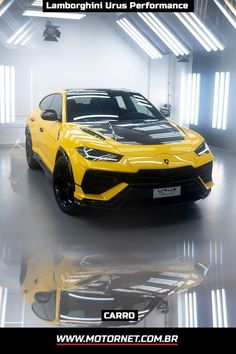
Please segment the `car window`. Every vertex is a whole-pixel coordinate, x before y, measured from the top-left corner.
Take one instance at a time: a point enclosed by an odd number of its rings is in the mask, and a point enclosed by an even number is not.
[[[133,103],[137,112],[143,114],[153,117],[154,117],[154,115],[152,111],[152,107],[145,99],[140,96],[140,98],[133,96],[131,96],[132,103]]]
[[[50,108],[51,109],[55,110],[58,116],[58,118],[62,118],[62,95],[60,94],[55,94],[52,102]]]
[[[119,107],[119,108],[123,109],[127,109],[126,105],[122,96],[116,96],[115,98]]]
[[[119,92],[110,90],[106,92],[101,90],[88,90],[86,91],[82,90],[77,92],[71,92],[67,94],[67,121],[70,122],[94,119],[102,120],[107,119],[120,120],[129,119],[138,119],[153,118],[159,120],[163,120],[164,118],[156,108],[140,94],[136,94],[123,91]]]
[[[41,109],[43,111],[47,109],[50,109],[51,107],[52,102],[54,98],[54,95],[49,95],[47,96],[43,99],[42,100],[39,105],[39,106]]]

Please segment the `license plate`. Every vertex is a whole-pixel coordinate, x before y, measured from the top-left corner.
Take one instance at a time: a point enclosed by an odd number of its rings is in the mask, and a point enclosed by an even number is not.
[[[154,199],[159,198],[165,198],[169,197],[180,196],[181,194],[181,186],[175,186],[177,187],[172,187],[162,188],[154,189],[153,192],[153,197]]]

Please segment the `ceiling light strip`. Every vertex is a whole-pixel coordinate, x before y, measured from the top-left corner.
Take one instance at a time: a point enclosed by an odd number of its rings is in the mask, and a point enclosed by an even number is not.
[[[14,42],[14,45],[22,44],[20,43],[23,41],[33,28],[32,26],[31,26],[22,33],[21,34]]]
[[[162,56],[162,55],[148,40],[133,26],[128,20],[124,18],[123,20],[126,25],[140,38],[153,53],[157,58],[163,57]]]
[[[7,41],[8,44],[10,44],[15,41],[20,34],[24,31],[30,22],[31,21],[27,21],[24,25],[13,34]]]
[[[121,20],[119,24],[125,30],[127,34],[129,34],[132,39],[153,59],[157,58],[156,57],[155,54],[151,49],[141,37],[137,35],[137,33],[132,30],[126,23]]]
[[[177,39],[168,29],[154,14],[150,13],[146,13],[142,12],[144,13],[138,13],[138,14],[142,19],[152,30],[167,46],[176,56],[180,55],[189,54],[189,50],[179,41]]]
[[[206,34],[210,39],[217,47],[220,51],[224,50],[224,46],[223,45],[216,37],[207,27],[196,15],[195,13],[190,13],[190,15],[195,21],[199,26]]]
[[[190,32],[209,53],[211,50],[211,49],[199,35],[198,33],[188,22],[180,13],[175,13],[175,14],[178,18]]]
[[[161,53],[156,50],[140,33],[136,30],[136,32],[125,22],[122,20],[118,20],[117,23],[138,45],[145,51],[147,55],[151,57],[153,59],[157,59],[162,57]]]
[[[179,51],[173,44],[163,31],[158,26],[152,19],[148,18],[145,18],[148,16],[145,14],[138,14],[143,20],[153,31],[165,44],[177,57],[179,55]]]
[[[233,14],[235,17],[236,15],[236,9],[232,3],[228,0],[224,0],[225,3]]]
[[[0,17],[3,15],[14,2],[16,0],[11,0],[7,2],[5,6],[2,7],[2,9],[0,9]]]
[[[214,0],[214,2],[226,18],[231,24],[236,30],[236,21],[232,16],[226,9],[218,0]],[[234,10],[236,11],[235,8]]]
[[[199,42],[209,53],[212,50],[216,51],[219,50],[223,50],[224,46],[199,18],[193,13],[175,13],[175,14],[178,18],[185,26],[190,32]]]
[[[188,55],[190,52],[170,31],[159,19],[157,19],[155,15],[151,13],[150,12],[150,16],[154,19],[169,37],[169,39],[173,41],[173,44],[177,46],[179,49],[179,50],[183,52],[183,54],[184,54]],[[181,55],[181,52],[180,53]]]
[[[32,4],[32,6],[41,7],[43,6],[43,4],[42,0],[35,0]]]
[[[208,44],[211,50],[216,51],[217,51],[218,48],[217,47],[214,43],[214,42],[211,41],[208,36],[202,28],[195,22],[195,18],[192,18],[190,14],[183,14],[183,15],[192,27],[197,31],[198,35],[202,38],[204,42]]]
[[[139,39],[128,29],[127,28],[122,22],[118,21],[117,24],[132,38],[141,48],[141,49],[145,51],[147,55],[151,57],[153,59],[155,59],[155,55],[153,55],[153,53],[148,49],[146,47],[140,40],[141,39]]]
[[[53,18],[64,19],[68,19],[79,20],[87,16],[84,14],[68,13],[50,12],[48,13],[40,11],[30,10],[26,10],[23,14],[23,16],[38,17]]]
[[[34,36],[35,32],[33,32],[29,34],[20,44],[22,46],[26,45],[33,36]]]

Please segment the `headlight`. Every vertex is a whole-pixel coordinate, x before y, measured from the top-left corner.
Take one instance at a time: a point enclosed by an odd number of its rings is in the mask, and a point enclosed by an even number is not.
[[[83,146],[82,147],[78,147],[76,150],[85,158],[89,160],[96,161],[103,161],[116,162],[120,161],[123,156],[118,154],[116,154],[101,150],[90,148]]]
[[[206,142],[204,141],[195,151],[195,152],[198,156],[202,156],[201,155],[210,153],[210,150]]]

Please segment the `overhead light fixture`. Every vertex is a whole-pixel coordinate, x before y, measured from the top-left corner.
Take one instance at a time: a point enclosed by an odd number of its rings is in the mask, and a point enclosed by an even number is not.
[[[0,18],[8,9],[15,1],[16,0],[10,0],[6,2],[4,6],[4,3],[3,6],[0,10]]]
[[[5,123],[11,123],[15,121],[15,67],[13,66],[4,65],[0,65],[0,123],[4,124]]]
[[[28,25],[29,25],[30,21],[27,22],[12,35],[7,41],[8,44],[10,44],[14,42],[21,33],[25,30]]]
[[[205,49],[205,50],[209,52],[211,51],[224,50],[224,47],[220,40],[216,38],[216,37],[198,17],[193,13],[175,13],[175,14],[178,18],[189,31],[199,42]]]
[[[28,36],[24,38],[20,44],[22,46],[26,45],[33,36],[34,36],[35,32],[31,32]]]
[[[234,14],[235,17],[236,15],[236,7],[228,0],[224,0],[225,3],[233,14]]]
[[[222,129],[222,130],[226,130],[227,126],[228,106],[229,90],[230,80],[230,72],[217,72],[216,71],[215,76],[214,96],[213,105],[212,129],[213,128]]]
[[[36,17],[53,18],[64,19],[68,19],[79,20],[87,16],[85,14],[67,13],[47,12],[49,13],[45,12],[32,10],[27,10],[22,14],[25,16]]]
[[[124,18],[117,21],[116,21],[119,26],[139,45],[146,53],[146,54],[153,59],[158,59],[162,57],[162,54],[145,38],[129,21],[125,18]]]
[[[20,28],[7,40],[7,44],[21,45],[25,45],[28,41],[33,35],[34,33],[32,32],[33,28],[32,24],[31,26],[31,21],[28,21]],[[26,39],[27,37],[27,41]]]
[[[181,124],[188,123],[186,124],[198,125],[199,121],[199,113],[200,97],[200,93],[201,75],[198,73],[189,73],[191,74],[182,73],[180,83],[180,103],[179,116]]]
[[[187,55],[191,52],[169,31],[169,30],[154,14],[150,12],[149,13],[141,12],[143,13],[138,13],[138,14],[141,18],[152,30],[164,43],[176,56],[180,56]]]
[[[41,7],[43,6],[43,1],[41,0],[35,0],[34,2],[33,0],[32,6]]]
[[[231,24],[236,30],[236,21],[235,19],[227,10],[218,0],[214,0],[214,2],[220,10]],[[231,3],[228,4],[232,5]],[[236,11],[234,8],[233,9]]]

